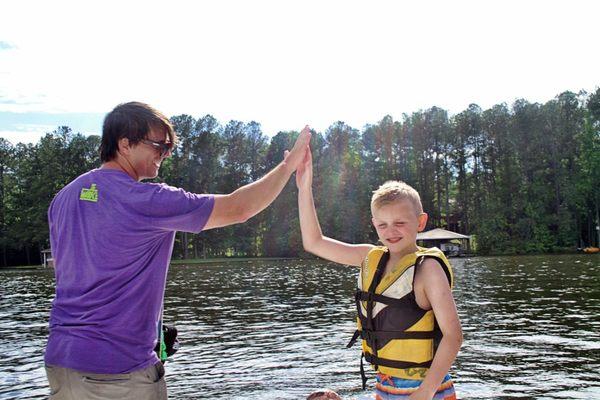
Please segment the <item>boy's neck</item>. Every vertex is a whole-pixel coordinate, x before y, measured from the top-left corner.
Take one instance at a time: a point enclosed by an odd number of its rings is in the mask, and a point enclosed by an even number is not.
[[[407,255],[411,254],[419,250],[416,244],[414,245],[409,248],[399,252],[394,252],[388,249],[390,253],[390,261],[394,262],[398,261]]]

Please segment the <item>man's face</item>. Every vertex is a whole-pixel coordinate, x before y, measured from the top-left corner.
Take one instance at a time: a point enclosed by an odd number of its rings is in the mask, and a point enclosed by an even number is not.
[[[389,249],[391,253],[398,253],[403,256],[412,252],[416,251],[416,237],[417,233],[425,228],[427,220],[427,214],[423,213],[418,215],[412,203],[408,200],[399,200],[372,210],[373,217],[372,221],[381,242]]]
[[[130,162],[133,165],[140,180],[145,179],[155,178],[158,174],[159,169],[163,160],[171,155],[171,150],[164,153],[159,144],[170,144],[167,132],[158,130],[151,129],[146,138],[131,147],[130,154]]]

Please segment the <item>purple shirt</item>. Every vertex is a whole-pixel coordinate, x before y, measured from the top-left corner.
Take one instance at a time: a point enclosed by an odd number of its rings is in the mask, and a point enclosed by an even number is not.
[[[45,355],[45,363],[87,372],[117,374],[142,369],[159,361],[154,353],[168,267],[173,247],[175,231],[200,232],[206,224],[214,205],[213,195],[197,195],[163,184],[139,183],[122,171],[109,169],[96,169],[78,177],[59,192],[52,202],[48,212],[52,253],[55,265],[56,293],[50,316],[50,333]],[[81,189],[90,189],[95,184],[97,202],[88,190],[86,197]]]

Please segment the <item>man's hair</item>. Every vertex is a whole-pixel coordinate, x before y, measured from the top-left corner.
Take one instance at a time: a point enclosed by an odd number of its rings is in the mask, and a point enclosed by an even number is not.
[[[100,157],[102,162],[108,162],[115,158],[118,150],[118,143],[121,138],[127,138],[131,144],[136,144],[141,140],[147,137],[151,129],[162,131],[166,133],[171,143],[176,143],[176,135],[172,126],[168,118],[160,112],[147,104],[139,102],[129,102],[117,105],[111,112],[107,114],[104,120],[102,138],[100,148]]]
[[[371,209],[374,210],[386,205],[399,201],[406,200],[410,201],[418,215],[423,214],[423,209],[419,194],[414,188],[402,181],[387,181],[374,191],[371,201]]]

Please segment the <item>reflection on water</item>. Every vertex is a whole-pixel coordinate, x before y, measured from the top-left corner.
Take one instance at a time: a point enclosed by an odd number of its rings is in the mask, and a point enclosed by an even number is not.
[[[180,333],[181,348],[166,367],[170,397],[174,399],[301,399],[316,388],[327,387],[334,389],[348,399],[355,399],[362,394],[358,372],[359,350],[344,348],[354,329],[353,294],[357,270],[316,261],[281,261],[233,263],[229,265],[175,266],[171,268],[167,290],[165,320],[176,325]],[[499,398],[578,399],[600,399],[600,257],[592,255],[452,259],[456,276],[455,295],[465,334],[465,342],[452,372],[461,399]],[[53,277],[49,271],[1,271],[2,293],[0,300],[0,399],[43,399],[48,394],[43,368],[43,350],[47,333],[48,310],[53,296]]]

